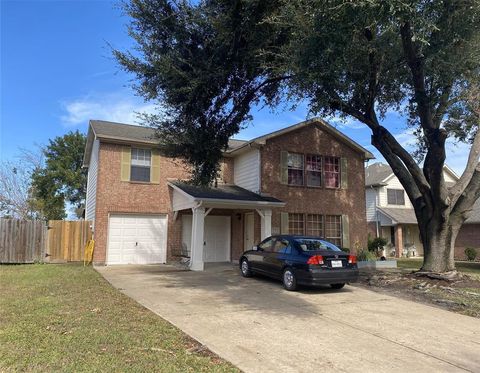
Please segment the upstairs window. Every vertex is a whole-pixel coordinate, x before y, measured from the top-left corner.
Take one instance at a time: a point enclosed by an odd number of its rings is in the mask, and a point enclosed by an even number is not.
[[[133,181],[146,182],[150,182],[151,156],[151,150],[147,149],[135,148],[131,148],[131,167],[130,180]]]
[[[400,189],[387,189],[387,203],[390,205],[405,205],[405,203],[404,190]]]
[[[295,185],[302,186],[304,183],[304,158],[303,154],[293,153],[288,153],[288,185]]]
[[[324,164],[325,186],[327,188],[340,188],[340,159],[335,157],[324,157]]]
[[[318,155],[308,154],[306,156],[306,182],[307,186],[321,187],[322,177],[322,157]]]

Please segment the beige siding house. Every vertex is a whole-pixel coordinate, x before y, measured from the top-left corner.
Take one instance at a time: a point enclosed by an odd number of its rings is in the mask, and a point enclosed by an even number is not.
[[[386,239],[388,243],[385,252],[386,256],[423,256],[423,246],[420,240],[419,230],[413,206],[399,180],[393,173],[389,165],[381,163],[373,163],[365,168],[365,188],[366,214],[370,238],[381,236]],[[480,201],[477,201],[471,216],[465,223],[457,237],[455,253],[457,258],[463,258],[465,247],[480,248]],[[444,178],[447,185],[452,185],[458,180],[458,176],[446,165],[444,171]]]

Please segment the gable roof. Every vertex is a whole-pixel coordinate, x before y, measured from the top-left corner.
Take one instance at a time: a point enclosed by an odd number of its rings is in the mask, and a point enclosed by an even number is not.
[[[372,186],[376,186],[385,185],[384,180],[386,179],[393,173],[391,168],[389,165],[377,162],[370,165],[365,168],[365,183],[367,187]]]
[[[83,167],[89,167],[91,152],[93,146],[93,142],[95,139],[118,143],[139,144],[154,145],[158,144],[158,139],[156,136],[155,129],[144,126],[98,120],[90,120],[87,136],[87,140],[83,162]],[[245,140],[230,139],[228,145],[230,150],[240,146],[248,141]]]
[[[242,150],[253,145],[264,145],[267,140],[292,132],[311,125],[315,125],[324,130],[331,135],[352,148],[357,151],[364,154],[365,159],[374,159],[373,154],[337,129],[320,118],[313,118],[290,126],[258,137],[246,142],[240,146],[231,150],[227,150],[227,154],[231,154]]]
[[[102,140],[110,142],[155,145],[159,143],[154,129],[150,127],[98,120],[90,120],[87,136],[87,142],[83,162],[83,167],[88,167],[90,162],[91,152],[94,140]],[[246,149],[253,144],[261,145],[270,139],[299,129],[311,125],[316,125],[358,152],[363,153],[366,159],[374,159],[373,154],[326,122],[319,118],[314,118],[262,136],[249,141],[245,140],[229,139],[228,149],[223,154],[232,154],[242,149]]]
[[[379,162],[375,162],[365,168],[365,186],[367,187],[386,186],[388,179],[394,176],[394,174],[390,166],[386,164]],[[444,167],[444,171],[449,173],[454,179],[458,179],[458,177],[454,171],[446,165]],[[447,186],[450,187],[452,183],[447,182]]]

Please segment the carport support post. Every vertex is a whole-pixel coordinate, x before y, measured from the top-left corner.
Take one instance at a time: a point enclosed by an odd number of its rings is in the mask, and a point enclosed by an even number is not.
[[[190,269],[194,271],[203,271],[204,269],[203,255],[204,245],[204,228],[205,212],[205,208],[201,207],[197,207],[192,209],[193,216],[192,221],[192,233],[191,246],[190,265]]]
[[[271,221],[272,211],[270,210],[263,210],[261,214],[260,213],[261,221],[261,240],[262,240],[270,236],[271,236]]]

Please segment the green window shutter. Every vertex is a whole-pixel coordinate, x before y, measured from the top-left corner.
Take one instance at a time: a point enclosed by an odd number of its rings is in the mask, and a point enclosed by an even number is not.
[[[150,178],[150,182],[155,184],[159,184],[160,182],[160,154],[158,149],[152,149],[151,156],[151,161]]]
[[[280,214],[281,220],[280,234],[288,234],[289,232],[289,214],[286,212],[281,212]]]
[[[341,159],[341,188],[343,189],[347,189],[348,187],[348,159],[343,157]]]
[[[122,147],[121,158],[121,181],[130,181],[131,163],[131,148],[128,146],[124,146]]]
[[[342,215],[342,247],[346,248],[350,248],[350,240],[349,223],[349,219],[348,215]]]
[[[280,173],[280,182],[283,184],[288,184],[288,152],[286,151],[281,151]]]

